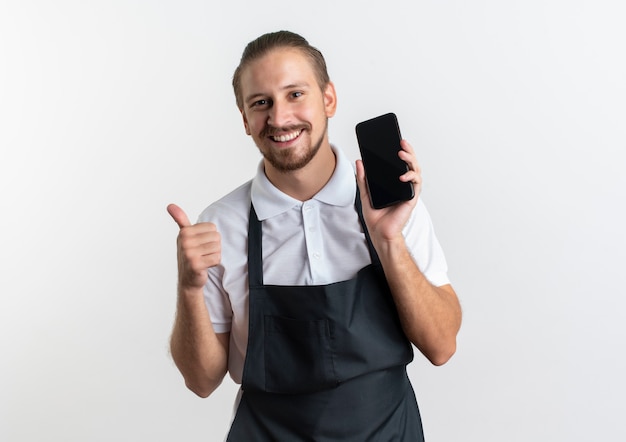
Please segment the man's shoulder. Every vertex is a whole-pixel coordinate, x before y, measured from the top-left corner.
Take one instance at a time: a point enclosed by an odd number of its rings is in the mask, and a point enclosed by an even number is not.
[[[235,223],[239,220],[247,221],[249,213],[251,197],[251,190],[252,180],[249,180],[229,193],[215,201],[202,211],[199,217],[199,222],[212,222],[218,225],[219,230],[219,224],[227,225],[225,224]]]

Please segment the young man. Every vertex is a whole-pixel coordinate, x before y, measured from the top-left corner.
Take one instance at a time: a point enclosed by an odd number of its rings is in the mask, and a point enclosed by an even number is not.
[[[336,109],[337,98],[322,55],[299,35],[284,31],[263,35],[247,46],[232,81],[246,133],[251,136],[263,156],[256,177],[208,207],[193,226],[181,208],[171,204],[167,209],[180,228],[178,239],[179,282],[177,315],[171,341],[172,355],[189,388],[202,397],[208,396],[221,382],[227,371],[242,387],[228,441],[304,440],[331,441],[397,440],[408,441],[424,440],[418,408],[405,368],[413,356],[411,342],[435,365],[443,364],[454,354],[461,316],[458,300],[447,278],[446,261],[433,232],[428,213],[419,198],[421,175],[412,147],[403,139],[399,155],[411,169],[397,179],[414,184],[416,198],[379,211],[370,207],[362,162],[356,162],[356,174],[342,152],[329,143],[327,126]]]

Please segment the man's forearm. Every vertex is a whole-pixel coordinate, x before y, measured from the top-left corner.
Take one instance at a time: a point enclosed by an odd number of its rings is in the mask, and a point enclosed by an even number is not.
[[[398,240],[380,244],[376,247],[389,285],[393,296],[403,329],[409,340],[435,365],[441,365],[448,361],[456,349],[456,338],[461,322],[461,309],[456,294],[450,285],[435,287],[428,281],[419,269],[410,255],[403,240]]]
[[[201,288],[187,290],[179,289],[177,313],[170,344],[173,358],[184,378],[188,388],[201,397],[207,397],[218,387],[227,371],[229,333],[216,334],[211,323],[209,314],[205,306]]]

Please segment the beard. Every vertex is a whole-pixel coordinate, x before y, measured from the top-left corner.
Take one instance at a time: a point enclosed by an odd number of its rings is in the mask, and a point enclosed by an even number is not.
[[[265,149],[258,145],[257,146],[265,159],[277,170],[281,172],[289,172],[298,170],[306,166],[315,156],[319,150],[323,142],[328,126],[328,120],[326,118],[324,128],[318,140],[311,140],[311,144],[302,152],[294,152],[295,149],[285,149],[281,150]],[[269,127],[262,132],[262,140],[278,131],[275,128]],[[311,132],[309,124],[304,126],[286,128],[282,128],[283,131],[289,131],[297,129],[304,130]]]

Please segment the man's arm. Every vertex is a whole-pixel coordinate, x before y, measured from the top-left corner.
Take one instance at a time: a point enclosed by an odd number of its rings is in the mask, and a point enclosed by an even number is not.
[[[179,283],[178,289],[177,313],[170,344],[173,358],[184,379],[188,388],[201,397],[207,397],[219,386],[227,371],[229,344],[229,333],[215,333],[203,298],[203,287],[207,280],[207,269],[220,263],[221,255],[220,235],[212,223],[191,224],[182,209],[172,204],[168,207],[168,211],[180,228],[177,244]]]
[[[456,351],[456,336],[459,330],[461,322],[461,310],[456,294],[451,285],[436,287],[429,282],[418,268],[408,251],[404,241],[380,244],[377,249],[390,289],[392,293],[403,329],[409,340],[435,365],[441,365],[447,362]]]
[[[435,287],[427,280],[414,261],[409,252],[402,234],[402,230],[417,202],[421,188],[421,174],[410,143],[402,140],[402,151],[398,154],[409,166],[410,170],[399,178],[403,181],[414,183],[416,196],[411,200],[380,210],[371,209],[362,162],[357,160],[357,180],[361,194],[364,217],[374,246],[378,254],[394,299],[403,329],[409,340],[435,365],[443,365],[456,351],[456,338],[461,322],[461,308],[455,292],[450,285]]]

